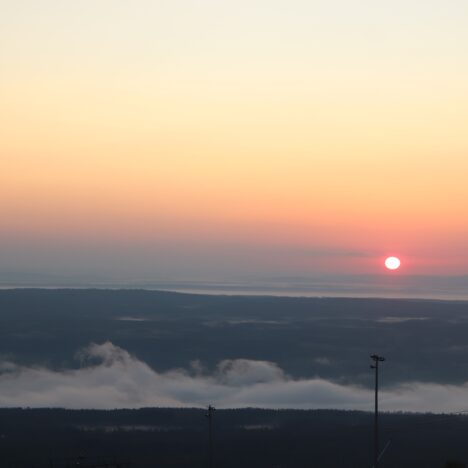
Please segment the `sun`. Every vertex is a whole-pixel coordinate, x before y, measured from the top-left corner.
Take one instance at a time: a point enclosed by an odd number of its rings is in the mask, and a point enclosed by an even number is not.
[[[396,270],[400,267],[401,263],[400,259],[396,257],[392,256],[385,259],[385,265],[387,269],[392,270]]]

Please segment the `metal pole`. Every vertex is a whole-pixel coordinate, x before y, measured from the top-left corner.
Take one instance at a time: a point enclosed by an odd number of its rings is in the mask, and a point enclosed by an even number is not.
[[[213,449],[213,412],[215,409],[213,406],[209,405],[207,414],[206,415],[208,419],[208,425],[209,447],[209,468],[213,468],[214,466]]]
[[[385,358],[374,354],[369,357],[374,361],[374,365],[371,365],[371,368],[375,370],[375,390],[374,413],[374,463],[373,467],[378,468],[379,462],[379,434],[378,421],[378,401],[379,379],[379,362],[385,361]]]

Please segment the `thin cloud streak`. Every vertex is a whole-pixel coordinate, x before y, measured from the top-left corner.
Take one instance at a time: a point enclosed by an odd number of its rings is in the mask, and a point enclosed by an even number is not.
[[[0,363],[0,407],[50,407],[107,409],[118,408],[162,407],[203,407],[209,403],[221,408],[259,407],[264,408],[293,408],[302,409],[323,408],[372,410],[372,390],[356,386],[339,384],[319,378],[307,379],[293,379],[273,362],[240,359],[221,361],[213,373],[208,375],[199,362],[193,362],[189,370],[177,369],[161,373],[155,371],[145,363],[109,342],[101,344],[94,344],[76,353],[82,367],[74,370],[56,371],[41,367],[25,367],[6,362]],[[381,408],[385,411],[438,412],[456,412],[468,406],[468,383],[458,386],[429,383],[411,382],[381,391]]]

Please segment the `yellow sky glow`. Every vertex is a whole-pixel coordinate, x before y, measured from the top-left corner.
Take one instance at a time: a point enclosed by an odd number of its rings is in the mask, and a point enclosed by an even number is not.
[[[89,238],[105,243],[107,239],[163,243],[170,239],[188,243],[237,243],[245,246],[282,245],[309,248],[352,249],[377,255],[399,249],[415,259],[413,272],[426,273],[428,261],[443,273],[468,272],[466,201],[468,197],[468,139],[465,126],[468,119],[468,32],[462,20],[468,12],[465,1],[396,2],[378,7],[374,2],[277,1],[215,2],[210,0],[114,2],[110,0],[0,2],[0,124],[2,131],[0,146],[0,238]],[[357,262],[353,272],[372,271],[372,266]],[[349,258],[333,261],[337,268],[344,267]]]

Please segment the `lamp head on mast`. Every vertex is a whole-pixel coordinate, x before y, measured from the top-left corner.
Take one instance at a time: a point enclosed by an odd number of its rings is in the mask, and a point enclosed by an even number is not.
[[[378,362],[382,362],[385,361],[385,358],[381,356],[374,354],[373,353],[370,357],[375,363],[375,365],[373,365],[369,366],[373,369],[374,369],[378,366]]]

